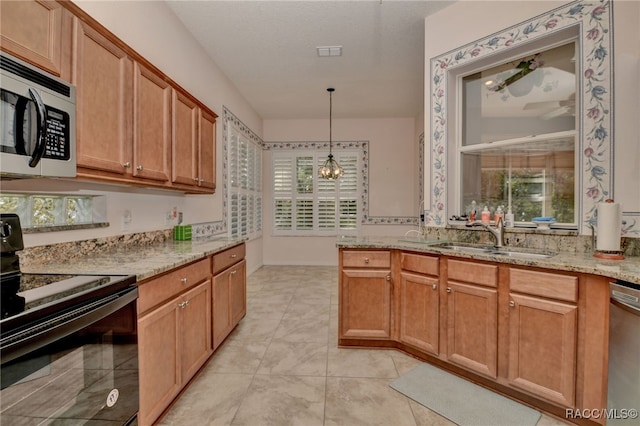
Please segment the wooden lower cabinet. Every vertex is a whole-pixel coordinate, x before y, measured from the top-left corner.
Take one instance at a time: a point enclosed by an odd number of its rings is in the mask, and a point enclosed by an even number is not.
[[[599,409],[607,406],[608,300],[608,279],[604,277],[445,256],[421,255],[392,250],[390,267],[386,269],[387,262],[370,257],[374,250],[340,249],[339,346],[395,347],[552,414],[564,418],[566,409]],[[576,420],[586,424],[604,424],[604,419]],[[398,290],[393,289],[394,276],[398,281]]]
[[[213,315],[212,321],[213,339],[214,350],[218,347],[246,314],[246,274],[245,245],[241,244],[217,254],[213,258],[213,289],[212,293]]]
[[[574,276],[510,268],[508,325],[509,326],[508,361],[508,382],[511,386],[567,407],[575,407],[578,330],[578,278]]]
[[[428,354],[438,356],[440,352],[440,338],[439,334],[440,322],[440,288],[439,281],[440,269],[439,265],[440,261],[437,256],[414,253],[403,253],[393,256],[400,261],[400,272],[399,289],[395,304],[398,314],[397,329],[395,333],[399,341]]]
[[[446,327],[447,341],[447,360],[470,370],[495,379],[497,375],[498,352],[497,343],[498,330],[497,325],[498,312],[497,297],[497,289],[466,284],[449,282],[446,289],[447,321]]]
[[[211,281],[207,280],[139,319],[138,325],[140,388],[139,424],[144,425],[152,424],[170,404],[183,387],[206,361],[213,351],[211,343]]]
[[[214,349],[220,345],[238,323],[244,316],[246,312],[246,282],[244,278],[246,267],[246,261],[242,260],[237,264],[215,275],[213,279],[213,341]]]
[[[211,299],[212,284],[211,279],[211,258],[206,258],[167,273],[160,277],[139,283],[138,316],[138,334],[140,401],[138,419],[139,425],[150,425],[154,423],[189,381],[204,364],[213,352],[211,321],[212,312]]]
[[[446,322],[445,329],[447,342],[446,359],[450,362],[493,379],[497,378],[498,358],[498,269],[496,265],[453,259],[447,259],[446,314]]]

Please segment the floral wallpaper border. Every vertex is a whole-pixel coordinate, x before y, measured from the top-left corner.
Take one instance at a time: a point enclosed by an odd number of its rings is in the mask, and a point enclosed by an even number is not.
[[[470,43],[455,50],[431,59],[430,68],[431,89],[430,110],[431,135],[430,140],[431,167],[430,180],[430,203],[425,208],[425,218],[427,225],[445,226],[447,214],[447,119],[450,115],[447,108],[447,76],[449,71],[496,53],[577,25],[581,41],[581,63],[582,77],[580,87],[582,95],[582,116],[580,120],[579,150],[583,154],[579,167],[579,184],[582,191],[579,228],[583,234],[591,233],[589,225],[594,224],[597,203],[612,197],[613,136],[613,118],[611,113],[612,97],[612,42],[610,29],[612,25],[611,1],[597,2],[576,1],[477,41]],[[624,215],[623,234],[640,236],[640,224],[634,215]]]

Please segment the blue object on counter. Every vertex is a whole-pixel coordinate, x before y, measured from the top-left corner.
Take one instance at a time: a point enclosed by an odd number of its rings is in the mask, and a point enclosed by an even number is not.
[[[551,217],[534,217],[533,219],[532,217],[532,222],[555,222],[555,218]]]

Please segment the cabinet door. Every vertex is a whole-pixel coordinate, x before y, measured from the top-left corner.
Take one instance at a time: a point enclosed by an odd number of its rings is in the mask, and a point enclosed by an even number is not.
[[[448,282],[447,291],[447,359],[452,362],[471,370],[495,379],[497,375],[497,293],[496,289],[458,283]]]
[[[340,320],[340,337],[355,338],[389,339],[391,327],[391,307],[392,293],[391,270],[360,270],[342,269],[340,302],[342,306]]]
[[[173,118],[172,167],[172,182],[185,185],[193,186],[198,184],[197,158],[198,140],[198,125],[199,109],[195,102],[181,92],[173,89]]]
[[[572,408],[575,403],[576,359],[578,310],[576,305],[511,293],[509,315],[509,357],[508,380],[511,385],[546,399]]]
[[[78,167],[106,172],[110,175],[122,178],[131,174],[130,170],[132,154],[132,101],[131,92],[133,85],[132,62],[125,52],[78,18],[75,20],[76,38],[75,48],[73,53],[74,61],[73,82],[76,86],[77,106],[77,157]],[[79,170],[78,175],[83,176],[86,172]]]
[[[438,337],[439,323],[439,311],[438,278],[409,273],[402,271],[401,275],[400,290],[400,333],[399,337],[400,341],[410,344],[424,351],[435,355],[439,353]]]
[[[230,288],[229,286],[231,269],[227,269],[214,276],[213,281],[213,288],[212,292],[213,302],[213,346],[215,350],[225,338],[231,330],[231,320],[229,299],[230,297]]]
[[[25,61],[66,80],[70,80],[70,58],[68,52],[71,46],[72,22],[72,15],[58,3],[54,1],[46,1],[25,0],[21,1],[0,1],[0,28],[2,49]]]
[[[186,383],[206,361],[213,350],[211,331],[212,322],[211,317],[211,281],[208,280],[189,291],[179,298],[180,329],[179,330],[182,382]]]
[[[163,182],[170,182],[171,133],[171,104],[172,88],[161,76],[148,69],[136,61],[135,65],[134,94],[134,135],[133,176]]]
[[[239,323],[239,321],[246,315],[246,261],[242,259],[242,261],[230,268],[230,281],[229,285],[230,309],[231,320],[230,323],[232,328]]]
[[[202,188],[215,189],[216,185],[216,116],[201,109],[200,123],[199,154],[199,184]]]
[[[140,394],[139,421],[142,426],[152,424],[170,404],[181,388],[181,380],[179,368],[178,345],[179,308],[176,300],[173,300],[142,317],[138,321],[139,383]]]

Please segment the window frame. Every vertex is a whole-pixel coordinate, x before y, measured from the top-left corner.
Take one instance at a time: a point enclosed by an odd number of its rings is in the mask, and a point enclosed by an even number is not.
[[[453,134],[453,154],[449,160],[452,165],[449,178],[454,184],[454,190],[450,197],[450,204],[456,214],[466,213],[464,202],[462,157],[464,153],[482,152],[483,148],[492,149],[500,147],[520,146],[530,142],[566,137],[574,137],[574,175],[578,175],[580,167],[579,160],[579,139],[581,135],[579,118],[582,93],[577,80],[576,82],[575,98],[576,106],[574,130],[555,132],[469,145],[464,145],[464,106],[463,97],[464,93],[463,82],[464,78],[488,69],[561,46],[574,42],[574,55],[578,56],[580,47],[578,35],[570,32],[566,36],[544,39],[538,42],[525,45],[523,49],[516,49],[509,51],[509,55],[497,55],[490,61],[484,61],[471,67],[465,67],[455,74],[455,85],[452,91],[455,95],[455,130]],[[577,229],[580,218],[579,212],[580,200],[579,179],[574,179],[574,217],[572,223],[560,223],[554,224],[554,228]],[[514,227],[536,227],[530,222],[524,222],[515,220]],[[579,61],[575,61],[576,81],[581,74]],[[478,204],[478,209],[482,209],[484,205],[484,200],[476,200]],[[447,219],[447,223],[452,223],[451,219]],[[507,205],[505,204],[504,208],[506,213]]]
[[[226,141],[226,165],[225,169],[226,175],[226,204],[225,208],[226,214],[225,222],[227,226],[227,235],[231,238],[237,238],[251,240],[261,237],[262,233],[262,202],[263,198],[262,183],[262,151],[261,140],[255,136],[238,120],[229,119],[225,121]],[[245,147],[243,152],[243,143]],[[236,157],[234,161],[234,152]]]
[[[428,60],[430,88],[429,92],[429,118],[425,131],[429,136],[429,147],[426,151],[426,167],[430,166],[430,172],[425,175],[425,221],[428,226],[447,226],[447,214],[455,214],[450,196],[453,190],[449,170],[454,165],[448,161],[452,150],[448,143],[454,130],[455,108],[449,108],[455,101],[451,88],[455,74],[462,68],[494,60],[495,55],[514,52],[534,42],[548,44],[549,40],[571,33],[578,35],[579,49],[576,58],[580,65],[580,76],[579,81],[582,100],[579,105],[580,126],[579,151],[579,174],[574,178],[580,181],[579,191],[580,195],[578,233],[590,235],[592,226],[597,225],[595,216],[598,203],[613,196],[613,74],[612,5],[582,1],[574,1],[549,10],[532,18],[432,57]]]
[[[271,165],[272,169],[272,232],[272,236],[354,236],[358,234],[362,220],[362,205],[363,195],[361,175],[360,170],[362,170],[360,150],[356,148],[348,149],[333,152],[334,157],[340,165],[346,164],[347,159],[354,161],[353,172],[355,191],[345,192],[341,200],[355,201],[356,205],[353,219],[354,229],[340,228],[341,215],[340,210],[340,198],[342,194],[340,187],[342,178],[332,182],[337,186],[335,191],[321,192],[320,188],[322,183],[329,183],[318,176],[318,169],[325,162],[327,154],[324,150],[310,148],[306,149],[284,150],[276,150],[272,151]],[[297,159],[311,156],[313,167],[309,176],[313,177],[313,191],[308,195],[302,195],[297,192],[298,185],[296,176],[297,164]],[[290,191],[276,191],[276,162],[283,159],[290,159],[291,175],[291,186]],[[329,198],[330,194],[336,202],[334,221],[335,227],[328,229],[322,229],[320,225],[320,213],[321,208],[319,202],[323,198]],[[311,229],[298,229],[296,225],[298,218],[296,214],[296,200],[311,200],[313,219]],[[291,200],[291,229],[283,229],[277,223],[279,217],[276,212],[278,200],[287,200]]]

